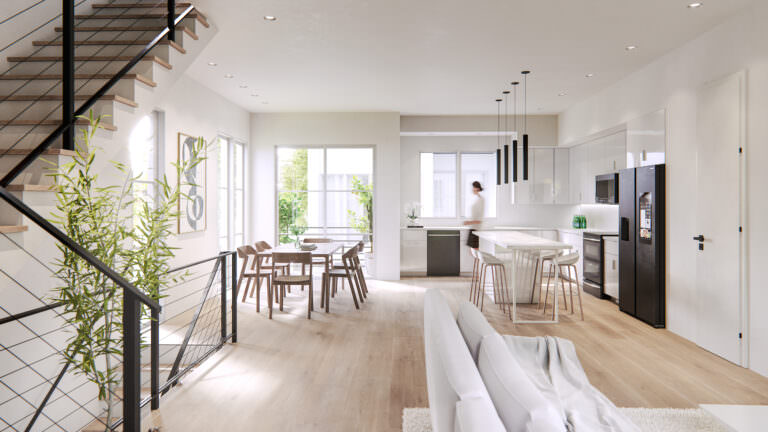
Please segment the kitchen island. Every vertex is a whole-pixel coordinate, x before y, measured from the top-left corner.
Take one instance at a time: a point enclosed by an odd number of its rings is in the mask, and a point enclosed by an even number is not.
[[[511,290],[511,317],[514,323],[547,323],[558,322],[559,318],[558,299],[556,288],[554,298],[554,320],[526,320],[518,319],[517,303],[532,303],[534,286],[534,270],[537,266],[541,270],[541,253],[552,252],[558,253],[573,248],[569,244],[532,235],[519,231],[479,231],[475,233],[480,239],[479,250],[483,252],[494,256],[504,262],[507,278],[507,285]],[[559,286],[560,276],[557,255],[552,260],[554,264],[554,288]]]

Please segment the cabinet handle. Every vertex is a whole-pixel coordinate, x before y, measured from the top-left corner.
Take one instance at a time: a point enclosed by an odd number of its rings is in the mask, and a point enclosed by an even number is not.
[[[617,164],[615,160],[613,162],[613,169],[615,172]]]
[[[616,270],[616,260],[612,260],[612,270]]]
[[[642,161],[647,161],[647,154],[646,150],[642,150]]]

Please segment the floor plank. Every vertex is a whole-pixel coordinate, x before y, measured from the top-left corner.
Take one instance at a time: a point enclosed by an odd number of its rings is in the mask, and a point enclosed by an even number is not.
[[[430,288],[442,288],[454,311],[468,294],[469,280],[460,278],[419,278],[395,282],[369,281],[369,300],[356,310],[347,289],[331,302],[331,315],[319,311],[319,297],[311,320],[306,319],[306,293],[296,290],[286,299],[284,312],[275,311],[273,320],[267,320],[265,309],[257,315],[253,299],[239,307],[239,343],[227,346],[187,378],[161,402],[161,409],[153,413],[147,422],[169,431],[177,430],[400,431],[402,408],[428,406],[423,347],[423,293]],[[700,403],[721,404],[768,404],[768,378],[734,365],[665,330],[655,329],[618,311],[617,305],[586,295],[584,322],[576,315],[564,314],[562,324],[536,325],[515,325],[486,298],[484,314],[500,333],[532,336],[553,335],[574,340],[581,363],[592,383],[619,406],[694,408]]]

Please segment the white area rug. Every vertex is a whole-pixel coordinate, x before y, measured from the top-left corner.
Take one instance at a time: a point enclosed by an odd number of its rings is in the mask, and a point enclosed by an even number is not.
[[[731,430],[702,409],[659,409],[637,408],[618,408],[645,432],[728,432]],[[403,413],[403,432],[432,432],[430,413],[428,408],[404,408]]]

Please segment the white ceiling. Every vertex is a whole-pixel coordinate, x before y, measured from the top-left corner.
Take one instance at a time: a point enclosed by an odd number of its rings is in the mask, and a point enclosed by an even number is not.
[[[686,7],[692,0],[264,0],[196,0],[200,8],[220,30],[189,70],[192,77],[250,111],[398,111],[404,114],[496,114],[495,98],[514,80],[520,80],[519,71],[530,68],[528,108],[534,114],[557,113],[614,82],[723,21],[749,4],[752,0],[704,0],[704,6],[693,10]],[[276,15],[277,22],[264,21],[264,15]],[[637,45],[637,50],[625,51],[627,45]],[[223,76],[228,73],[236,76],[230,80]]]

